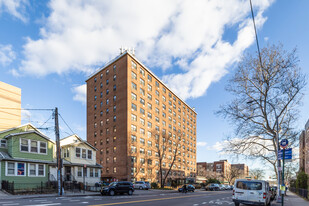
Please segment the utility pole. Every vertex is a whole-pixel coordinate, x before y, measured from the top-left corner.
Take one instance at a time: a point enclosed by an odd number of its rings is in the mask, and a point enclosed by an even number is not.
[[[59,131],[58,113],[58,108],[56,107],[54,112],[55,118],[55,134],[56,138],[57,156],[57,169],[58,167],[57,174],[58,191],[58,195],[62,196],[62,169],[61,152],[60,144]]]

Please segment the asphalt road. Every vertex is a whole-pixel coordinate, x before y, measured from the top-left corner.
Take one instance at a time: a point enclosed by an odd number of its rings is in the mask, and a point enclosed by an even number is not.
[[[56,205],[75,206],[83,205],[104,206],[114,205],[123,206],[139,206],[143,205],[150,206],[159,206],[163,205],[172,206],[190,206],[215,205],[217,206],[234,205],[231,198],[233,192],[229,191],[210,191],[196,190],[193,194],[192,192],[184,194],[173,191],[158,191],[158,190],[140,191],[136,190],[132,196],[125,195],[109,196],[91,196],[69,197],[52,197],[40,198],[28,199],[6,200],[0,201],[0,205],[7,206],[58,206]]]

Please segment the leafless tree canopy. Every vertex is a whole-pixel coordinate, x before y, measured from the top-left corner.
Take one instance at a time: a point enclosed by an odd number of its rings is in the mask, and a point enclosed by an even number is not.
[[[250,176],[255,179],[262,179],[265,175],[265,173],[263,169],[251,169],[250,172]]]
[[[295,49],[290,52],[283,50],[282,45],[272,45],[262,49],[261,53],[262,67],[257,56],[252,56],[248,54],[243,57],[234,75],[230,80],[227,87],[227,91],[234,95],[236,99],[221,107],[218,114],[231,121],[232,125],[235,126],[235,136],[228,138],[228,144],[225,150],[231,153],[243,155],[252,158],[259,158],[266,161],[272,165],[276,173],[276,156],[277,152],[276,137],[278,131],[280,135],[280,139],[284,138],[288,139],[291,144],[295,144],[298,137],[298,132],[292,127],[298,117],[298,107],[301,103],[304,88],[306,84],[306,76],[302,74],[298,64],[298,59]],[[277,132],[276,123],[276,114],[278,116],[279,128]]]

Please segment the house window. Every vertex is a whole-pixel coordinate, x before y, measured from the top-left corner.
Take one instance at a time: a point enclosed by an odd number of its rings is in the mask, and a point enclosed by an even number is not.
[[[24,139],[21,139],[21,145],[20,150],[26,152],[28,152],[28,140]]]
[[[95,169],[95,177],[99,177],[99,171],[101,170]]]
[[[82,167],[78,167],[77,175],[78,177],[82,177]]]
[[[40,153],[45,154],[47,153],[47,143],[45,142],[40,142]]]
[[[86,159],[86,149],[82,149],[82,158],[85,159]]]
[[[25,176],[25,163],[17,163],[17,176]]]
[[[81,149],[80,148],[76,148],[76,157],[80,158],[81,153]]]
[[[7,164],[7,174],[10,175],[15,175],[15,163],[9,162]]]
[[[92,159],[92,151],[90,150],[88,150],[88,159]]]
[[[88,169],[90,170],[90,177],[93,177],[94,176],[93,171],[94,173],[94,169],[92,168]]]
[[[6,148],[6,144],[7,144],[6,140],[2,139],[0,141],[0,148]]]
[[[36,176],[36,164],[29,164],[29,176]]]

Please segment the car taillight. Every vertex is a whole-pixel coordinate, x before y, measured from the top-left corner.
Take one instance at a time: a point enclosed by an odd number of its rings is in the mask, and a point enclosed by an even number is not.
[[[233,197],[235,194],[235,190],[233,188]]]
[[[263,193],[263,199],[266,199],[266,193]]]

